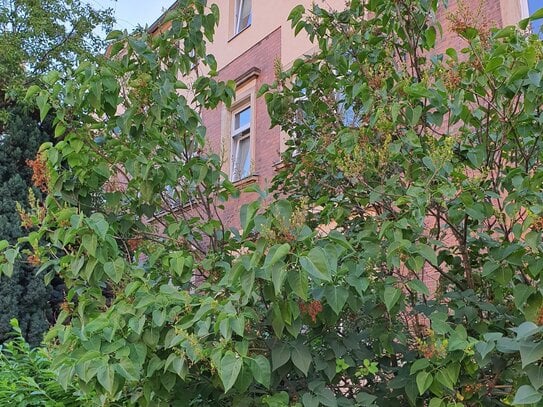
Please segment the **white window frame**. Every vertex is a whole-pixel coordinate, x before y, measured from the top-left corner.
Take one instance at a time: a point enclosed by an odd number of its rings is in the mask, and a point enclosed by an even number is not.
[[[254,112],[253,107],[250,102],[250,100],[248,100],[231,112],[231,130],[230,134],[231,142],[231,169],[230,173],[231,181],[235,182],[251,176],[251,171],[253,155],[252,147],[253,141],[251,135],[252,131],[251,130]],[[249,158],[249,170],[247,174],[243,173],[243,168],[240,168],[239,158],[241,141],[245,140],[249,139],[249,147],[248,152]],[[248,123],[238,128],[235,127],[236,123],[236,115],[240,114],[247,109],[250,109],[250,115]]]
[[[235,0],[235,10],[234,14],[235,18],[234,31],[234,35],[238,34],[250,26],[252,22],[252,0]],[[249,2],[250,11],[248,20],[246,25],[242,27],[241,24],[242,22],[241,13],[246,2]]]

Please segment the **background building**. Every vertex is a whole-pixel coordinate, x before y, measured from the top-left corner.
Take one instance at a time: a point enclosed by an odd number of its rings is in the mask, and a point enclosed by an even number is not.
[[[207,130],[209,148],[223,157],[223,171],[240,187],[256,183],[262,188],[266,187],[274,176],[281,160],[280,156],[284,147],[285,135],[277,128],[272,128],[264,99],[256,96],[259,88],[264,84],[274,82],[276,67],[287,68],[298,58],[311,54],[315,48],[303,31],[295,35],[287,16],[296,5],[303,4],[308,10],[313,3],[323,8],[339,10],[345,7],[345,0],[217,0],[221,18],[214,40],[208,47],[208,52],[215,56],[218,66],[218,80],[235,80],[237,86],[235,103],[230,107],[220,106],[216,109],[203,112],[202,117]],[[443,52],[450,47],[459,49],[464,46],[463,41],[451,30],[448,16],[457,12],[463,7],[476,18],[484,18],[490,26],[497,27],[515,24],[533,10],[541,0],[449,0],[447,9],[442,6],[437,16],[443,27],[443,35],[438,41],[437,51]],[[255,193],[244,193],[240,198],[229,201],[220,215],[226,226],[239,226],[239,206],[257,198]],[[150,32],[166,30],[168,25],[162,26],[160,17],[150,28]]]

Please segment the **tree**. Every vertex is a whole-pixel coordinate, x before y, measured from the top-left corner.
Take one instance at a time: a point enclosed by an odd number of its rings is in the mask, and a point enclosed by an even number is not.
[[[40,129],[37,122],[19,109],[10,111],[12,117],[6,130],[6,135],[0,142],[0,190],[1,194],[0,207],[0,236],[13,243],[24,234],[16,204],[18,202],[26,204],[29,185],[32,185],[32,171],[26,163],[34,158],[40,145],[49,139],[49,135]],[[0,320],[0,341],[4,341],[11,330],[10,322],[11,318],[17,318],[26,340],[35,346],[40,344],[44,330],[48,330],[49,324],[46,313],[50,310],[49,303],[50,293],[48,288],[44,285],[42,276],[35,276],[36,270],[26,259],[17,264],[11,279],[1,279],[0,284],[0,301],[3,311]]]
[[[77,1],[48,1],[0,0],[0,136],[0,189],[2,193],[0,205],[0,236],[14,243],[23,233],[16,204],[28,209],[27,193],[32,184],[32,173],[27,164],[36,157],[39,146],[52,137],[52,129],[45,116],[41,118],[35,107],[26,106],[23,100],[27,87],[39,81],[39,76],[53,69],[67,70],[74,66],[78,58],[85,59],[97,54],[105,43],[92,31],[101,25],[106,28],[110,27],[112,19],[110,10],[97,11],[90,6]],[[63,296],[60,284],[55,284],[56,290],[45,287],[42,276],[35,276],[37,269],[25,259],[16,266],[12,279],[0,281],[0,303],[2,310],[0,321],[0,342],[4,341],[11,330],[9,323],[11,318],[17,317],[25,339],[35,346],[41,343],[43,333],[54,319],[49,301],[58,303]],[[40,190],[34,189],[35,196],[40,197]]]
[[[1,0],[0,5],[0,100],[2,106],[10,100],[22,96],[30,84],[40,75],[54,69],[64,70],[74,66],[78,59],[91,58],[102,53],[104,42],[94,30],[99,27],[109,31],[114,20],[111,9],[97,10],[90,5],[79,0],[71,1],[64,0],[60,1],[48,0],[33,1],[25,0]]]
[[[439,27],[433,22],[438,1],[352,1],[347,11],[333,14],[317,7],[305,18],[301,7],[290,15],[296,31],[305,30],[320,46],[320,51],[308,61],[298,61],[291,70],[283,74],[266,97],[273,122],[292,135],[285,171],[274,181],[279,192],[310,204],[310,226],[334,224],[356,253],[339,259],[333,288],[324,289],[322,297],[337,312],[346,302],[354,313],[343,315],[339,344],[320,345],[321,353],[328,352],[331,384],[341,385],[332,369],[334,358],[345,384],[344,394],[360,391],[355,397],[363,405],[427,405],[431,406],[529,404],[540,402],[541,318],[541,206],[540,183],[542,148],[541,138],[541,41],[513,27],[492,30],[483,15],[478,15],[464,2],[458,14],[449,17],[454,31],[465,41],[466,48],[436,55],[435,46]],[[362,366],[364,382],[352,376]],[[373,373],[362,358],[376,364]],[[352,347],[352,338],[362,341]]]
[[[453,16],[455,28],[468,44],[460,55],[454,50],[435,56],[437,1],[351,1],[344,12],[295,8],[290,15],[295,31],[305,30],[320,48],[312,58],[295,62],[289,71],[279,74],[276,83],[263,88],[272,119],[292,136],[285,160],[286,168],[275,181],[277,200],[265,208],[257,201],[240,208],[241,230],[230,230],[215,216],[221,202],[237,192],[220,169],[220,158],[203,150],[205,131],[197,110],[231,103],[232,84],[215,81],[215,60],[205,52],[204,37],[211,41],[218,16],[216,6],[206,7],[206,0],[181,0],[171,19],[171,29],[155,38],[112,33],[112,60],[84,64],[68,78],[50,75],[47,88],[32,87],[28,93],[45,111],[54,107],[56,133],[62,140],[42,146],[40,157],[49,194],[43,206],[24,214],[38,229],[20,242],[32,246],[49,275],[61,274],[70,290],[60,318],[52,333],[56,367],[62,383],[76,382],[102,404],[128,397],[134,405],[394,406],[525,405],[541,401],[541,229],[541,83],[543,72],[541,41],[512,26],[494,31],[461,15]],[[9,274],[21,247],[4,242],[2,271]],[[209,74],[191,84],[183,80],[198,63],[207,65]],[[170,209],[164,191],[177,185],[181,210]],[[191,284],[195,273],[207,276],[202,285]],[[425,284],[437,277],[437,288]]]

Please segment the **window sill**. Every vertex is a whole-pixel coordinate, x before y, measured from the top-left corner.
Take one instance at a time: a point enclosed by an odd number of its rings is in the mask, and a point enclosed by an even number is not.
[[[275,171],[279,171],[285,168],[286,166],[285,162],[282,159],[272,164],[273,167]]]
[[[249,24],[249,25],[237,33],[235,34],[227,41],[228,43],[232,41],[237,37],[239,36],[251,27],[251,24]]]
[[[255,174],[253,174],[241,179],[232,182],[235,187],[238,188],[242,188],[249,185],[256,183],[258,180],[259,176]]]
[[[164,208],[160,209],[156,214],[155,212],[155,217],[160,218],[164,217],[166,215],[170,214],[184,211],[192,209],[193,207],[197,205],[196,200],[195,201],[194,199],[190,201],[183,204],[182,204],[178,202],[170,204],[168,208]]]

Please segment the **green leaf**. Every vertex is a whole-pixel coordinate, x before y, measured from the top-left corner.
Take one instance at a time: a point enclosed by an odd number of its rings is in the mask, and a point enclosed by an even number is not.
[[[287,273],[287,280],[290,286],[294,293],[304,301],[307,301],[308,297],[308,293],[309,281],[307,273],[303,270],[289,270]]]
[[[40,87],[37,85],[33,85],[28,88],[28,89],[25,96],[25,100],[29,100],[34,96],[40,91]]]
[[[85,249],[90,255],[94,257],[96,256],[97,242],[97,236],[94,234],[87,234],[82,237],[82,244]]]
[[[522,311],[528,299],[536,290],[534,287],[523,284],[519,284],[514,287],[513,292],[513,296],[514,302],[518,310]]]
[[[309,253],[307,257],[305,256],[300,257],[300,264],[303,269],[308,272],[308,274],[317,279],[322,280],[328,282],[332,282],[330,268],[327,260],[325,251],[319,247],[314,247]]]
[[[272,282],[274,287],[275,295],[278,296],[282,289],[287,273],[287,268],[285,264],[281,262],[282,263],[276,263],[272,266],[271,271]]]
[[[518,340],[530,338],[532,336],[540,332],[543,328],[530,321],[525,321],[517,327],[515,328],[511,328],[512,331],[516,333],[516,339]]]
[[[495,347],[495,343],[492,341],[486,342],[482,341],[475,344],[475,348],[478,353],[480,354],[481,358],[482,359],[486,359],[485,358]]]
[[[347,288],[340,286],[326,286],[324,290],[324,296],[327,302],[331,307],[336,314],[339,315],[343,308],[347,300],[349,295],[349,291]]]
[[[245,237],[251,232],[254,225],[254,219],[258,210],[260,206],[259,202],[256,201],[249,204],[243,205],[240,210],[240,218],[241,226],[243,230],[243,237]]]
[[[114,40],[118,39],[123,36],[123,32],[119,30],[112,30],[106,37],[106,41]]]
[[[293,29],[294,27],[301,19],[305,11],[305,9],[303,5],[296,5],[298,6],[294,7],[288,16],[287,20],[291,20],[292,24]]]
[[[291,353],[291,357],[293,362],[296,367],[302,371],[305,376],[307,376],[312,359],[311,353],[306,345],[302,343],[297,343],[293,348]]]
[[[435,266],[438,266],[438,262],[436,254],[433,248],[425,244],[420,243],[415,245],[415,251],[422,256],[431,264]]]
[[[401,297],[401,290],[395,287],[389,286],[387,286],[384,291],[384,302],[387,310],[389,313],[392,309],[397,303]]]
[[[302,398],[303,407],[318,407],[320,406],[319,399],[318,397],[314,395],[309,392],[305,392]]]
[[[270,364],[267,358],[262,355],[257,355],[254,359],[249,359],[249,363],[251,371],[255,380],[267,388],[269,388],[270,384],[271,376],[271,371]]]
[[[543,367],[538,365],[529,365],[525,370],[526,373],[529,379],[531,384],[534,388],[534,389],[539,390],[543,385]]]
[[[522,364],[522,368],[524,368],[528,365],[535,362],[540,361],[543,357],[543,342],[538,343],[522,341],[520,344],[520,353]]]
[[[530,18],[527,18],[520,20],[518,24],[520,29],[522,30],[526,30],[530,21]]]
[[[436,380],[448,389],[453,390],[453,389],[457,382],[460,370],[460,366],[457,364],[452,364],[443,369],[439,371],[435,376]]]
[[[120,282],[124,273],[125,264],[123,259],[118,258],[113,262],[108,262],[104,264],[104,270],[107,275],[116,283]]]
[[[10,248],[10,249],[5,250],[4,255],[9,263],[9,264],[13,265],[18,254],[19,254],[19,250],[17,249]]]
[[[336,397],[334,393],[328,388],[324,387],[317,392],[317,395],[320,403],[328,407],[337,407],[338,405]]]
[[[428,359],[417,359],[411,366],[410,373],[411,375],[417,372],[426,368],[430,365],[430,363]]]
[[[428,287],[420,280],[412,280],[407,283],[407,284],[410,288],[420,294],[424,295],[429,296],[430,294]]]
[[[99,367],[97,371],[97,378],[98,382],[102,385],[107,392],[112,393],[114,386],[114,372],[112,366],[106,364],[106,365]]]
[[[279,245],[274,245],[269,251],[267,255],[264,263],[264,267],[271,267],[279,261],[283,259],[290,251],[291,246],[287,243]]]
[[[274,371],[288,362],[291,356],[290,348],[285,344],[281,342],[277,342],[275,346],[271,349],[272,363],[272,370]]]
[[[422,371],[417,374],[416,379],[417,388],[419,392],[419,395],[422,395],[429,389],[433,382],[433,378],[431,374],[430,373],[425,371]]]
[[[229,391],[235,383],[240,372],[243,364],[242,359],[237,355],[231,351],[227,351],[221,360],[218,369],[218,373],[221,380],[223,384],[225,393]]]
[[[368,289],[369,285],[369,280],[366,278],[353,275],[348,275],[345,279],[348,284],[355,289],[359,296],[363,297],[366,290]]]
[[[289,395],[285,391],[281,391],[281,392],[271,395],[264,396],[262,399],[263,404],[267,405],[269,407],[285,407],[289,406]]]
[[[514,398],[513,403],[515,405],[521,405],[534,404],[539,402],[542,398],[542,394],[529,385],[522,385],[517,391]]]
[[[48,93],[44,91],[43,91],[41,92],[40,92],[36,99],[36,103],[40,111],[40,121],[42,121],[43,122],[49,111],[51,107],[52,106],[48,103],[49,97]]]
[[[163,310],[155,309],[152,314],[152,320],[156,327],[162,327],[165,321],[166,315],[166,314],[165,310]]]
[[[428,49],[429,48],[433,48],[435,44],[436,40],[436,30],[434,26],[429,26],[425,33],[426,40]]]
[[[378,397],[368,393],[362,392],[358,392],[355,398],[357,403],[364,407],[367,406],[373,406],[375,401],[379,398]]]
[[[188,367],[185,358],[180,356],[175,353],[171,353],[165,363],[163,371],[167,370],[178,375],[183,380],[188,372]]]
[[[541,8],[536,11],[530,16],[530,20],[534,20],[541,19],[543,18],[543,8]]]

